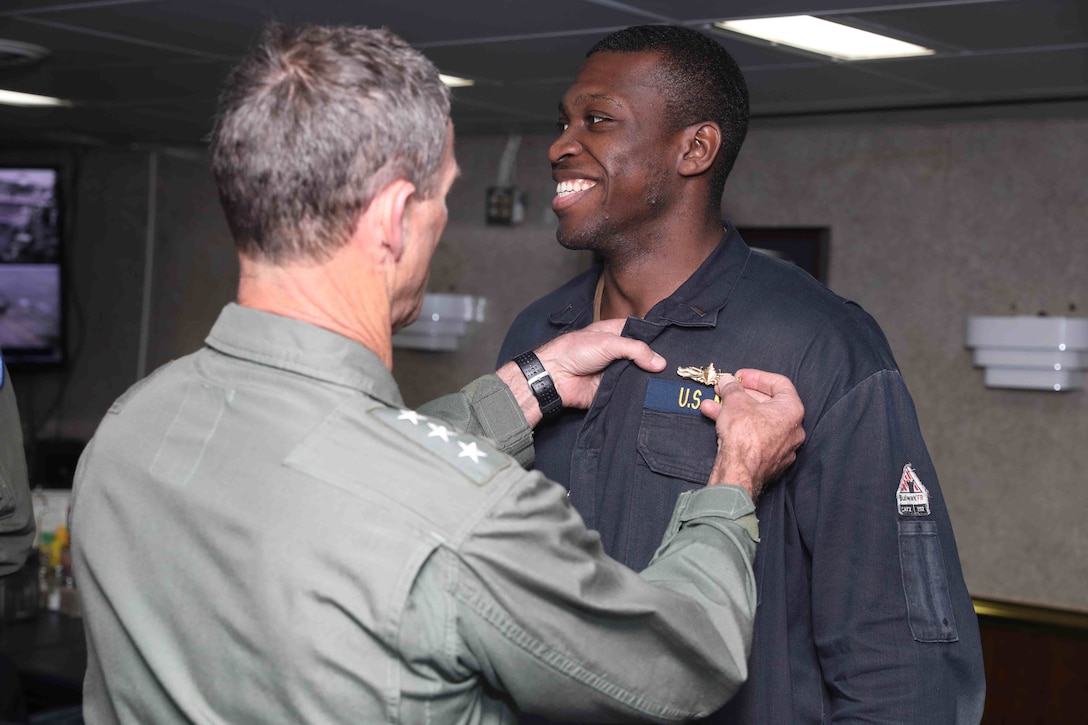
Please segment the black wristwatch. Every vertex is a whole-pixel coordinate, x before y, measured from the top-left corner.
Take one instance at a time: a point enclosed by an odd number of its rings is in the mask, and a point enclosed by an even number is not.
[[[530,351],[518,355],[513,358],[514,362],[518,365],[525,377],[529,386],[538,402],[543,418],[547,419],[558,415],[563,406],[561,398],[550,375],[534,352]]]

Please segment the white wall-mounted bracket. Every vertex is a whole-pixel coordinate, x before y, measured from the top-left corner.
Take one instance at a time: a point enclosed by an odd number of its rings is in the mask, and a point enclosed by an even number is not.
[[[458,349],[460,342],[468,337],[485,318],[486,298],[458,294],[426,293],[420,313],[416,321],[400,330],[393,337],[393,345],[397,348],[436,351],[452,351]]]
[[[1083,389],[1088,368],[1088,318],[1028,316],[994,317],[972,316],[967,319],[966,346],[974,349],[974,363],[985,368],[984,380],[986,387],[1060,391]]]

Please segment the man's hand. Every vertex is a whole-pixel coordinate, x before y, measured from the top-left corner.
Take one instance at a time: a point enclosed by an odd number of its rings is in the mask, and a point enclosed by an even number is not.
[[[753,369],[745,369],[737,372],[744,385],[733,375],[723,374],[715,387],[721,402],[704,400],[700,409],[703,414],[715,421],[718,438],[718,452],[707,485],[724,484],[739,485],[748,490],[753,500],[757,499],[766,483],[776,478],[795,460],[797,448],[804,442],[805,434],[801,426],[804,407],[792,383],[784,376]]]
[[[562,335],[541,346],[535,352],[552,379],[565,407],[588,409],[597,391],[603,370],[616,359],[629,359],[645,371],[658,372],[664,369],[666,361],[643,342],[619,336],[626,322],[620,318],[594,323],[581,330]],[[530,426],[534,428],[541,419],[539,407],[517,365],[511,361],[500,368],[496,373],[512,390]]]

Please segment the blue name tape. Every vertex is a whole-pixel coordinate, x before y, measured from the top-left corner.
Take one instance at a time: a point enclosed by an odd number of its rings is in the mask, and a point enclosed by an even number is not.
[[[703,400],[713,400],[717,399],[713,388],[694,383],[656,379],[649,379],[644,402],[644,408],[664,412],[697,415],[702,415],[699,410],[700,405]]]

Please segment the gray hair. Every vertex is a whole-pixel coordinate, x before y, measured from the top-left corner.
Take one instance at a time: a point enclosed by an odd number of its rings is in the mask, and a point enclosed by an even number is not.
[[[273,262],[326,259],[349,239],[359,216],[382,188],[399,177],[415,184],[418,196],[425,198],[436,192],[449,119],[449,93],[432,63],[389,30],[358,27],[287,26],[274,23],[266,28],[259,43],[227,77],[210,141],[212,166],[225,214],[240,254]]]

